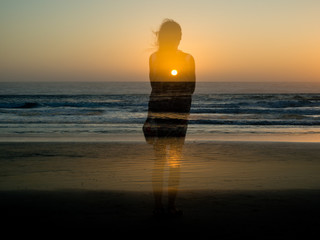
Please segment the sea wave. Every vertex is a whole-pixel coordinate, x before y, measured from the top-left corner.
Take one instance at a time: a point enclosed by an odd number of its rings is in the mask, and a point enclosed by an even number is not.
[[[310,120],[306,121],[286,120],[277,119],[273,120],[260,120],[249,119],[245,120],[191,120],[190,119],[189,124],[211,125],[253,125],[270,126],[274,125],[293,126],[319,126],[320,124],[320,120]]]
[[[126,94],[92,95],[73,95],[0,95],[0,124],[51,124],[55,123],[66,124],[142,124],[147,116],[149,94]],[[229,125],[241,126],[248,125],[259,126],[273,126],[277,125],[288,126],[320,126],[320,94],[194,94],[192,103],[190,119],[189,123],[192,125],[197,124],[204,127],[211,125]]]

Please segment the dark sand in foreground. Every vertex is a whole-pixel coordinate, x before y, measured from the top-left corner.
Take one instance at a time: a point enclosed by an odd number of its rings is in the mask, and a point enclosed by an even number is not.
[[[144,233],[151,230],[159,235],[173,231],[181,235],[195,233],[201,238],[205,237],[218,237],[222,239],[228,238],[235,239],[241,236],[251,237],[255,239],[306,239],[311,238],[303,238],[318,233],[320,221],[319,222],[320,210],[319,204],[320,196],[320,191],[316,190],[261,191],[192,191],[179,193],[179,206],[184,210],[184,216],[177,218],[170,218],[156,219],[151,215],[152,203],[152,197],[151,193],[111,191],[6,191],[0,193],[1,198],[0,202],[2,217],[6,221],[1,225],[6,229],[11,226],[18,230],[22,227],[54,230],[69,229],[88,230],[93,228],[103,230],[109,233],[115,231],[121,233],[127,232],[134,233],[140,232]]]
[[[319,167],[318,158],[320,149],[318,144],[282,143],[223,143],[190,143],[186,149],[186,158],[191,159],[182,166],[186,169],[181,180],[181,189],[178,194],[177,205],[184,213],[183,217],[157,219],[152,216],[153,198],[148,181],[152,159],[150,162],[151,149],[142,144],[92,143],[0,143],[1,168],[0,187],[0,210],[3,221],[1,225],[4,230],[11,228],[20,229],[26,227],[33,230],[48,229],[55,231],[66,229],[89,230],[95,228],[105,231],[107,235],[114,230],[119,233],[146,232],[151,230],[158,234],[165,234],[170,230],[180,235],[196,233],[199,238],[222,239],[237,239],[243,236],[255,239],[305,239],[317,233],[320,225],[320,182],[317,174]],[[210,172],[212,179],[217,179],[215,183],[208,182]],[[141,164],[134,164],[136,159],[141,159]],[[194,168],[197,174],[189,173]],[[131,170],[131,174],[125,175],[127,170]]]

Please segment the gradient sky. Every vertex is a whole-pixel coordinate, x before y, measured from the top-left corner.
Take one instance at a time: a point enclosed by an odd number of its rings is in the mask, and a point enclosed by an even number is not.
[[[152,31],[156,31],[164,18],[174,19],[181,25],[183,34],[180,49],[193,55],[196,62],[197,81],[320,81],[320,0],[198,0],[194,1],[186,0],[163,0],[159,1],[145,0],[87,0],[0,0],[0,81],[27,80],[54,80],[58,81],[75,80],[98,81],[148,81],[148,57],[156,49],[154,45],[155,40]]]

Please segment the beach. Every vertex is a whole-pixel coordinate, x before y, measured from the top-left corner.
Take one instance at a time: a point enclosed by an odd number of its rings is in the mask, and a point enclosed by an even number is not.
[[[175,232],[180,236],[195,233],[198,238],[233,239],[243,237],[255,239],[304,239],[318,231],[319,222],[320,176],[319,84],[227,83],[199,82],[193,97],[186,139],[181,157],[173,157],[181,160],[167,162],[164,169],[163,204],[167,203],[167,191],[170,172],[168,166],[180,166],[174,179],[178,187],[176,206],[184,212],[182,216],[173,218],[166,215],[161,219],[154,217],[153,174],[158,162],[152,145],[146,143],[141,129],[147,117],[150,88],[149,82],[96,82],[14,83],[1,83],[0,120],[0,208],[4,222],[1,227],[13,233],[12,229],[24,229],[28,232],[46,228],[50,233],[71,230],[73,235],[80,234],[85,230],[92,234],[98,230],[107,235],[114,231],[118,234],[136,233],[140,235],[153,231],[154,235],[167,236]]]
[[[34,226],[52,229],[101,229],[110,231],[127,229],[133,231],[159,230],[165,232],[171,230],[181,234],[192,232],[223,239],[245,236],[254,238],[258,234],[260,239],[306,236],[317,232],[319,221],[320,180],[319,176],[320,162],[318,157],[320,152],[319,143],[313,142],[231,141],[186,141],[184,146],[179,188],[177,199],[177,207],[183,210],[183,216],[176,218],[168,218],[158,219],[153,216],[153,198],[151,184],[152,167],[155,161],[152,146],[140,141],[95,142],[22,142],[0,142],[1,173],[0,184],[0,202],[2,215],[6,220],[3,226],[12,227]]]

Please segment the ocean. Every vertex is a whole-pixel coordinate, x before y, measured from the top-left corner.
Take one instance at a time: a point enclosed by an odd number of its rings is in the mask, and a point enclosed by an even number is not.
[[[111,139],[115,136],[125,139],[136,136],[143,140],[142,125],[147,117],[148,101],[151,88],[148,82],[24,82],[1,82],[0,87],[0,138],[1,142],[8,141],[47,139],[53,138],[62,140],[71,137],[75,141],[82,139]],[[187,135],[188,139],[198,140],[204,137],[213,140],[218,136],[269,136],[300,136],[304,139],[309,136],[316,141],[320,141],[320,83],[284,83],[198,82],[193,97]]]

